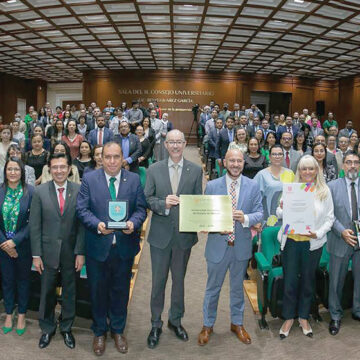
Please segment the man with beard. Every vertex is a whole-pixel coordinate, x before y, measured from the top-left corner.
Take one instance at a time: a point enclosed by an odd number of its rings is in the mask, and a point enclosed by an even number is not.
[[[113,140],[113,133],[109,128],[105,127],[105,120],[104,116],[101,115],[97,117],[96,122],[98,127],[90,131],[88,138],[89,141],[92,146],[99,145],[103,145]]]
[[[354,221],[359,220],[359,204],[358,200],[359,192],[359,180],[358,176],[360,165],[359,155],[354,152],[347,152],[343,159],[343,167],[345,174],[345,178],[341,178],[333,181],[328,184],[333,198],[335,221],[331,230],[328,236],[327,248],[330,255],[329,266],[329,308],[331,319],[329,326],[329,331],[331,335],[336,335],[340,329],[343,312],[341,301],[345,278],[348,271],[349,260],[352,259],[352,271],[354,282],[354,288],[352,314],[354,320],[360,321],[360,255],[359,246]]]
[[[220,292],[228,269],[230,273],[230,298],[231,320],[230,330],[235,333],[238,339],[245,344],[251,344],[251,339],[243,325],[244,302],[243,283],[247,269],[248,261],[252,255],[252,247],[250,226],[258,227],[263,219],[262,197],[257,182],[242,175],[244,164],[243,152],[233,149],[226,153],[224,165],[228,171],[225,175],[208,183],[205,191],[205,195],[230,195],[232,200],[233,216],[233,233],[209,233],[205,253],[208,276],[203,306],[203,327],[198,337],[198,344],[202,346],[207,344],[215,323]]]

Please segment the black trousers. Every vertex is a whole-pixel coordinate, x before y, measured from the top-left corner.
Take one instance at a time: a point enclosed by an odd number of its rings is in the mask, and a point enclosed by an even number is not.
[[[55,332],[57,326],[55,316],[55,308],[57,301],[56,289],[58,282],[59,271],[60,269],[62,293],[61,315],[59,319],[60,332],[68,332],[70,331],[75,318],[76,294],[76,282],[75,259],[75,255],[69,254],[64,254],[62,250],[60,258],[60,265],[58,269],[50,268],[44,264],[44,270],[41,276],[41,289],[39,313],[39,323],[42,333],[51,333]]]
[[[286,319],[292,319],[298,316],[303,319],[308,319],[310,312],[314,293],[315,277],[316,269],[320,260],[322,252],[322,247],[310,252],[310,241],[295,241],[288,238],[284,249],[282,253],[282,261],[284,276],[284,289],[282,315]]]

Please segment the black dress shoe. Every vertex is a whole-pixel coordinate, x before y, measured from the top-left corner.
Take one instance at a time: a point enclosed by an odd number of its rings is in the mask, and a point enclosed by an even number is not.
[[[46,348],[49,344],[51,340],[55,333],[49,334],[50,333],[45,333],[41,335],[39,342],[39,348],[44,349],[42,348]]]
[[[157,327],[152,327],[152,328],[148,337],[147,340],[148,347],[151,349],[153,349],[158,345],[161,333],[162,333],[162,329]]]
[[[360,317],[352,313],[352,319],[358,321],[360,321]]]
[[[340,330],[341,322],[340,320],[331,320],[329,326],[329,333],[334,336],[338,334],[339,330]]]
[[[62,337],[63,335],[65,345],[71,349],[74,349],[75,347],[75,339],[71,332],[62,332]]]
[[[174,331],[176,336],[181,340],[184,341],[188,341],[188,335],[185,329],[184,329],[182,325],[176,326],[174,326],[169,320],[168,323],[168,327],[169,329]]]

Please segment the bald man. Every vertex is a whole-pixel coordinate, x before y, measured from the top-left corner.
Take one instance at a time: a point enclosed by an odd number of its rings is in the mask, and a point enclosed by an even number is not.
[[[145,190],[145,194],[148,205],[153,212],[148,239],[150,247],[152,271],[151,316],[152,328],[147,340],[149,348],[153,349],[157,346],[161,335],[163,322],[161,318],[164,306],[165,291],[168,275],[170,269],[172,278],[171,301],[168,320],[168,326],[181,341],[188,341],[188,334],[180,322],[184,314],[184,280],[192,246],[197,242],[197,232],[179,232],[179,203],[181,194],[202,194],[202,171],[199,166],[183,158],[183,154],[186,144],[184,134],[178,130],[172,130],[166,135],[165,146],[169,154],[169,158],[155,163],[148,168]]]
[[[218,300],[224,279],[229,269],[230,275],[230,298],[231,320],[230,330],[235,333],[238,339],[245,344],[251,344],[251,339],[243,325],[244,302],[243,283],[247,268],[248,262],[252,255],[251,233],[250,227],[254,226],[258,227],[263,219],[262,199],[258,184],[253,180],[242,175],[244,164],[243,153],[239,150],[228,150],[223,163],[228,172],[223,176],[207,183],[205,195],[230,195],[232,199],[233,211],[233,233],[209,233],[205,253],[208,276],[203,306],[203,327],[198,338],[198,344],[202,346],[208,343],[217,315]]]

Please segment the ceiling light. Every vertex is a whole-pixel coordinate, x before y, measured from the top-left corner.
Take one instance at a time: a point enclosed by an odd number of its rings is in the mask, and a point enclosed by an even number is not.
[[[18,1],[16,0],[8,0],[7,3],[10,4],[15,3]]]
[[[294,0],[295,3],[303,4],[304,2],[304,0]]]

